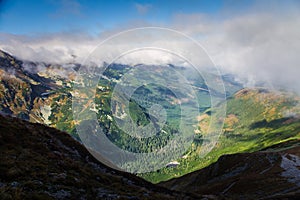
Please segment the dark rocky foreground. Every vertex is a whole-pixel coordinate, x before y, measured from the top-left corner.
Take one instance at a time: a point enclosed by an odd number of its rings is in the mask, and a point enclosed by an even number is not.
[[[251,153],[244,153],[221,156],[217,162],[201,170],[189,174],[182,177],[161,183],[158,185],[177,191],[183,191],[198,194],[206,194],[222,196],[222,198],[235,199],[300,199],[300,140],[294,140],[287,142],[278,144],[268,148],[263,151]]]
[[[229,155],[222,156],[218,161],[210,166],[182,177],[155,185],[133,175],[112,169],[95,160],[85,148],[68,134],[43,125],[30,123],[19,119],[0,115],[0,199],[299,199],[300,195],[300,149],[299,140],[295,140],[270,147],[260,152]]]
[[[0,115],[0,199],[62,199],[197,199],[196,195],[190,195],[168,190],[145,181],[142,179],[130,174],[112,169],[104,165],[93,158],[85,148],[68,134],[43,125],[30,123],[19,119]]]

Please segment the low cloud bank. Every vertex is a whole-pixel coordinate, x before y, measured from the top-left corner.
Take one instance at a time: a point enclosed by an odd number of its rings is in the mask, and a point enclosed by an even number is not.
[[[300,80],[299,76],[300,72],[300,9],[299,2],[282,8],[282,5],[278,5],[268,10],[263,10],[262,7],[256,7],[244,14],[240,13],[233,15],[228,15],[226,11],[223,18],[213,18],[209,16],[200,14],[187,15],[181,14],[175,15],[172,23],[167,26],[190,36],[199,42],[205,49],[216,65],[225,73],[234,73],[246,86],[253,86],[260,82],[268,83],[270,87],[284,87],[296,91],[300,93]],[[82,63],[86,61],[90,54],[97,46],[110,36],[119,32],[121,30],[110,30],[95,36],[91,36],[86,33],[59,33],[46,35],[34,36],[15,35],[7,33],[0,33],[0,48],[22,59],[34,61],[40,61],[54,63],[64,63],[75,62]],[[141,63],[150,64],[165,64],[170,63],[184,65],[179,59],[174,59],[174,55],[162,54],[157,51],[141,51],[141,53],[128,54],[125,59],[117,60],[129,64],[137,64]],[[149,42],[152,39],[142,35],[133,36],[114,44],[101,46],[103,52],[112,48],[118,52],[122,52],[123,47],[131,43],[140,40],[141,44],[145,41]],[[160,40],[153,40],[153,47],[165,44],[174,46],[174,48],[183,49],[187,47],[185,42],[164,37]],[[105,56],[100,58],[106,62]],[[194,48],[187,51],[193,52]]]

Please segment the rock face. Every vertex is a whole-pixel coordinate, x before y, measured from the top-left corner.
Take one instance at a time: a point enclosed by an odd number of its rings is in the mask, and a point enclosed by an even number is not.
[[[75,71],[78,65],[74,64],[68,64],[64,65],[39,63],[30,62],[26,61],[22,61],[0,50],[0,110],[5,113],[33,122],[43,123],[59,129],[63,129],[62,127],[66,127],[65,130],[72,134],[75,127],[70,125],[68,127],[63,123],[59,124],[58,121],[67,122],[71,121],[70,116],[66,114],[66,103],[70,104],[71,98],[70,89],[71,91],[71,81],[73,80]],[[58,105],[63,105],[58,109]]]
[[[181,199],[185,197],[188,199],[194,197],[178,192],[174,192],[152,184],[147,182],[142,179],[130,174],[111,169],[94,159],[82,145],[66,133],[47,127],[43,125],[30,123],[19,119],[0,115],[0,199],[101,199]]]
[[[231,199],[285,199],[300,199],[300,140],[294,140],[288,142],[273,146],[262,151],[253,153],[245,153],[229,155],[225,155],[219,158],[217,162],[203,169],[184,176],[183,177],[160,183],[159,185],[173,190],[189,192],[197,194],[212,194]]]

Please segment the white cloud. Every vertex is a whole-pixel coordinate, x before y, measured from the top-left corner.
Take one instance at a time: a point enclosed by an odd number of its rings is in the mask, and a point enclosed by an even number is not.
[[[300,49],[300,13],[288,15],[275,15],[270,13],[255,15],[251,14],[224,21],[219,33],[213,33],[209,35],[205,42],[205,46],[218,65],[231,72],[236,73],[245,78],[251,77],[258,81],[262,80],[271,82],[274,86],[277,84],[283,84],[298,90],[300,83],[300,79],[298,79],[300,59],[299,55]]]
[[[170,26],[175,29],[183,32],[193,37],[203,45],[216,64],[221,67],[223,71],[233,73],[239,75],[239,78],[250,85],[260,81],[268,82],[273,85],[282,85],[300,92],[300,81],[299,77],[300,71],[300,13],[296,6],[292,6],[278,12],[278,9],[253,11],[243,14],[238,14],[231,16],[213,18],[209,16],[200,14],[187,15],[181,14],[175,16]],[[108,37],[118,32],[120,30],[109,30],[96,37],[92,37],[85,33],[63,33],[37,37],[14,35],[1,33],[0,38],[1,43],[0,48],[9,52],[23,59],[51,62],[69,62],[73,60],[72,55],[76,55],[77,62],[83,62],[94,48]],[[155,37],[147,35],[135,35],[133,34],[121,39],[116,43],[113,44],[107,43],[102,46],[102,57],[98,57],[98,61],[107,61],[104,59],[112,59],[115,55],[123,53],[131,43],[139,43],[141,48],[144,44],[151,46],[163,46],[174,50],[178,49],[183,52],[187,49],[186,53],[200,60],[202,59],[194,53],[196,47],[189,46],[185,41],[181,41],[173,37],[163,36],[157,41]],[[161,54],[153,51],[144,51],[139,53],[135,53],[121,59],[120,61],[134,64],[146,62],[152,63],[181,62],[179,58],[174,62],[174,57],[165,53]],[[109,55],[111,49],[115,50],[114,55]]]

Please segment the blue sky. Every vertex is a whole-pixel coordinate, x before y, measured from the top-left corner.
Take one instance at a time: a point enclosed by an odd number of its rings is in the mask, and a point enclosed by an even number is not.
[[[96,46],[112,35],[131,28],[146,26],[159,26],[173,29],[193,37],[204,47],[215,62],[219,66],[225,71],[236,74],[249,85],[268,78],[270,82],[291,86],[300,93],[299,65],[300,61],[299,53],[300,49],[300,0],[155,0],[151,1],[141,0],[100,0],[96,1],[80,0],[0,0],[0,48],[22,59],[27,60],[64,63],[69,62],[73,54],[78,56],[78,60],[84,60]],[[185,48],[185,44],[167,37],[162,43],[167,41],[180,49]],[[131,44],[137,40],[134,34],[131,38],[126,38],[125,43]],[[122,49],[124,44],[114,44],[112,48]],[[140,63],[145,61],[147,57],[138,57],[136,62]],[[195,52],[192,48],[187,52]],[[158,41],[152,41],[155,46]]]
[[[229,4],[236,5],[237,3],[226,2],[219,0],[212,1],[196,0],[161,0],[147,1],[141,0],[137,1],[129,0],[116,0],[112,1],[108,0],[91,1],[83,0],[62,0],[58,1],[54,0],[5,0],[1,2],[0,29],[1,32],[16,34],[27,34],[46,33],[76,31],[86,31],[90,33],[97,33],[108,29],[113,28],[129,23],[147,22],[151,24],[167,25],[172,18],[178,14],[190,14],[199,13],[216,15],[225,5]],[[239,5],[247,5],[250,1],[245,1]]]

